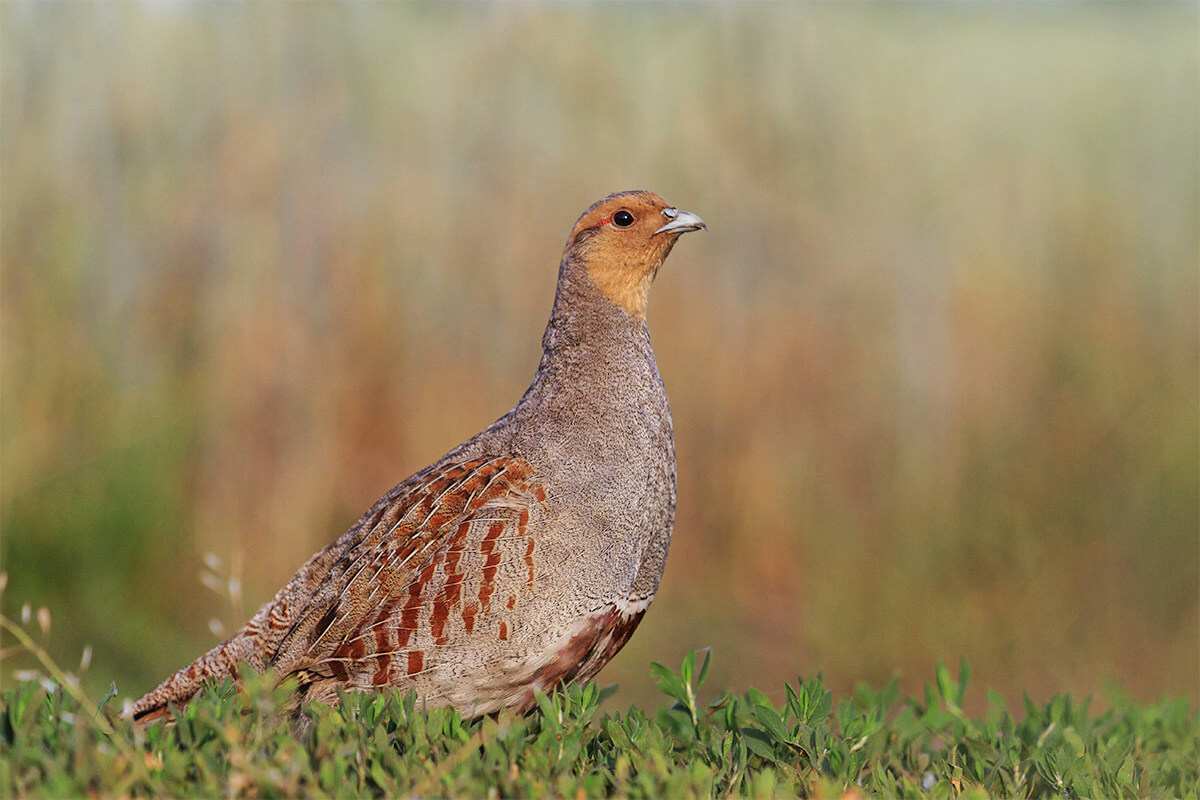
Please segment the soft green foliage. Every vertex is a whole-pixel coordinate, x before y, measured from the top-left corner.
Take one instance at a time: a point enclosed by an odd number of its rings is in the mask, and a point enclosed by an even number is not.
[[[674,704],[654,711],[600,712],[605,693],[592,683],[538,698],[538,709],[525,717],[506,713],[469,721],[451,709],[420,710],[416,698],[395,693],[343,697],[338,707],[306,707],[307,730],[293,735],[284,707],[289,690],[249,676],[241,689],[226,681],[181,710],[178,725],[133,726],[101,703],[100,719],[52,682],[26,681],[4,691],[0,703],[0,793],[7,797],[119,796],[132,795],[281,797],[304,796],[597,797],[835,796],[860,792],[897,797],[1057,796],[1062,797],[1200,796],[1198,716],[1182,699],[1139,705],[1119,701],[1099,715],[1061,694],[1042,707],[1027,700],[1019,722],[996,694],[983,718],[970,718],[961,710],[970,674],[964,661],[957,679],[942,666],[922,698],[901,698],[896,682],[879,691],[861,687],[854,696],[836,701],[819,676],[785,686],[780,703],[755,690],[698,706],[696,693],[708,670],[709,656],[697,672],[690,652],[678,673],[655,664],[652,672]]]

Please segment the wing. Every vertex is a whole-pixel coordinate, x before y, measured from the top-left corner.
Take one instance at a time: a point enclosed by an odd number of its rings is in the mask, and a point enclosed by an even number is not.
[[[445,463],[429,471],[405,491],[373,510],[363,529],[369,531],[334,563],[276,652],[272,665],[279,675],[298,674],[303,682],[325,677],[360,686],[391,684],[421,670],[422,651],[410,646],[418,630],[435,644],[446,644],[449,613],[459,607],[468,634],[477,613],[487,613],[501,556],[500,540],[523,535],[532,513],[547,499],[543,489],[533,481],[531,468],[522,459],[495,457]],[[469,537],[480,542],[481,571],[477,599],[462,602],[463,574],[457,570]]]

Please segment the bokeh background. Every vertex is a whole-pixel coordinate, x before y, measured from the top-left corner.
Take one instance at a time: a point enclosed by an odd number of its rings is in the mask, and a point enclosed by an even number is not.
[[[129,3],[0,4],[0,538],[6,615],[45,605],[53,619],[47,647],[68,669],[91,644],[90,690],[134,697],[217,641],[212,629],[237,625],[390,486],[509,409],[533,375],[564,237],[587,204],[613,190],[645,187],[706,218],[712,230],[682,240],[654,288],[649,322],[674,411],[679,463],[679,516],[663,587],[641,630],[601,678],[622,685],[614,703],[657,702],[646,664],[712,646],[711,688],[779,690],[783,681],[820,671],[837,690],[899,676],[909,691],[931,678],[935,663],[968,657],[980,686],[1043,700],[1053,693],[1200,696],[1200,42],[1197,4],[302,5]],[[6,658],[3,680],[30,661]]]

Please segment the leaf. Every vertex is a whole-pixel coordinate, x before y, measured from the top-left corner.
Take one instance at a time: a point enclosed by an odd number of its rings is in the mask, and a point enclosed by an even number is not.
[[[695,654],[694,650],[689,650],[683,659],[679,675],[683,684],[691,684],[693,676]]]
[[[826,719],[832,710],[833,704],[832,692],[822,688],[819,689],[819,697],[815,703],[811,705],[804,724],[811,725]],[[816,685],[820,687],[820,683]]]
[[[774,707],[770,700],[760,691],[752,687],[747,690],[746,695],[748,701],[754,706],[762,705],[773,709]]]
[[[954,702],[954,684],[949,672],[944,663],[939,661],[935,670],[935,675],[938,691],[942,699],[947,702]]]
[[[770,739],[765,732],[752,728],[747,728],[743,730],[743,740],[747,748],[753,753],[772,762],[777,762],[773,745]]]
[[[686,706],[688,694],[683,683],[671,670],[657,663],[651,663],[651,672],[657,679],[657,685],[662,692],[682,704]]]
[[[755,705],[753,712],[755,718],[771,735],[774,739],[782,743],[787,743],[791,740],[784,727],[781,719],[774,709],[765,705]]]

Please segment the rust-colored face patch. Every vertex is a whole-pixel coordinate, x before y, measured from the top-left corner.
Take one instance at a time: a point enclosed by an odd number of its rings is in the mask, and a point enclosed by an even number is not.
[[[614,303],[636,318],[644,319],[651,284],[680,234],[673,232],[655,233],[669,221],[662,211],[674,208],[656,193],[640,191],[613,194],[592,206],[578,220],[567,243],[565,256],[583,263],[596,286]]]

